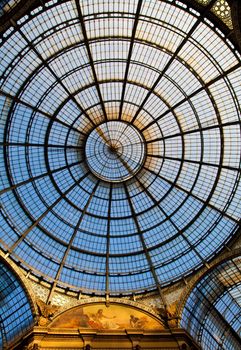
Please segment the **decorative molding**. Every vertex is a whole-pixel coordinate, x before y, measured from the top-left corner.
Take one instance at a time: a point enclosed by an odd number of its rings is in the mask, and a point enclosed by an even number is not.
[[[233,29],[233,23],[231,14],[231,10],[227,1],[225,0],[217,0],[217,1],[211,10],[214,14],[224,22],[229,28],[229,29]]]
[[[145,311],[161,321],[163,321],[158,309],[156,308],[150,307],[141,302],[119,298],[110,298],[109,300],[109,304],[107,305],[114,304],[120,304],[134,307],[143,311]],[[101,297],[89,297],[91,298],[86,298],[79,300],[77,305],[69,307],[70,308],[60,308],[57,310],[59,311],[54,314],[54,318],[58,316],[62,313],[73,307],[75,307],[93,304],[101,303],[105,303],[105,298]]]
[[[59,311],[60,308],[58,306],[46,305],[41,299],[37,299],[36,302],[38,307],[39,313],[38,325],[41,326],[45,326],[49,323],[50,323],[55,314]]]

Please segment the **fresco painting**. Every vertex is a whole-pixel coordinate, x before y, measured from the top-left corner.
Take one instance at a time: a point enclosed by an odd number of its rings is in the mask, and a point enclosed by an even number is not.
[[[51,324],[51,328],[84,328],[102,330],[112,330],[135,329],[160,330],[164,328],[157,320],[149,315],[134,308],[129,307],[116,304],[113,304],[107,307],[105,304],[93,304],[91,305],[83,306],[75,308],[64,313],[57,317]]]

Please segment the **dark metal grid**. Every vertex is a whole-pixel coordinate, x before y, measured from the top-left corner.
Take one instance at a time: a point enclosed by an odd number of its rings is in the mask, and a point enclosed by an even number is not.
[[[196,132],[193,130],[183,130],[176,112],[177,108],[182,106],[188,101],[198,121],[198,114],[195,110],[195,104],[192,100],[195,96],[199,96],[202,91],[206,91],[215,108],[216,118],[219,114],[219,108],[215,106],[215,102],[209,89],[220,80],[226,79],[228,85],[229,83],[228,77],[240,67],[240,62],[225,71],[220,73],[210,81],[204,81],[196,74],[193,75],[201,82],[201,86],[195,89],[191,94],[180,87],[184,97],[179,101],[173,105],[167,101],[163,97],[156,89],[161,81],[164,81],[165,75],[168,77],[168,68],[176,59],[177,55],[189,40],[195,29],[203,21],[205,14],[200,16],[187,34],[183,35],[182,42],[174,52],[174,57],[171,50],[167,50],[169,57],[165,66],[160,70],[161,74],[151,87],[148,85],[154,80],[146,81],[144,85],[140,81],[136,81],[137,77],[134,64],[138,63],[133,59],[137,46],[137,42],[142,42],[143,48],[147,46],[152,47],[152,44],[142,40],[134,34],[139,30],[143,24],[148,22],[141,13],[141,2],[136,3],[138,10],[135,16],[131,15],[133,27],[131,31],[132,35],[126,37],[131,43],[127,52],[128,59],[122,61],[125,65],[125,69],[123,72],[122,79],[100,79],[102,72],[100,68],[105,66],[105,60],[99,60],[93,50],[105,39],[105,35],[101,38],[93,37],[91,32],[87,33],[87,27],[96,20],[88,15],[85,8],[82,14],[79,3],[77,3],[77,15],[74,21],[77,24],[80,20],[83,33],[83,44],[86,49],[89,62],[86,67],[90,66],[93,76],[93,81],[86,85],[79,91],[72,91],[67,79],[68,73],[62,76],[55,72],[53,67],[57,57],[58,51],[49,59],[38,52],[39,46],[34,39],[33,45],[26,36],[20,27],[15,25],[16,29],[25,40],[32,52],[34,52],[43,73],[49,71],[54,78],[53,82],[39,100],[36,107],[32,108],[30,103],[26,102],[27,92],[30,91],[30,84],[39,76],[40,70],[38,66],[35,68],[19,89],[17,95],[12,99],[21,106],[25,105],[31,111],[32,115],[29,121],[26,133],[27,142],[10,142],[7,140],[1,144],[6,151],[6,158],[8,158],[9,175],[10,185],[3,189],[2,194],[5,194],[13,190],[19,203],[32,222],[30,231],[25,230],[23,235],[11,245],[19,249],[12,253],[21,255],[25,248],[21,242],[31,243],[33,239],[32,231],[40,238],[41,232],[67,248],[68,254],[63,255],[64,250],[60,247],[61,254],[57,260],[51,249],[35,245],[36,249],[41,255],[52,259],[60,264],[61,268],[53,267],[55,270],[55,280],[53,290],[58,283],[65,285],[67,280],[67,285],[74,286],[88,290],[100,291],[105,289],[107,295],[110,292],[117,293],[124,290],[142,290],[154,287],[153,278],[147,277],[146,273],[150,270],[156,284],[158,275],[162,275],[162,270],[168,272],[164,268],[182,257],[182,255],[196,252],[199,257],[202,252],[199,248],[199,245],[203,239],[208,237],[209,229],[215,232],[214,228],[219,224],[222,218],[226,217],[229,226],[228,230],[229,234],[233,231],[238,220],[232,213],[226,214],[226,209],[218,207],[216,210],[214,205],[208,202],[216,188],[221,170],[226,169],[230,171],[234,171],[238,180],[239,175],[238,166],[228,166],[223,164],[223,155],[218,163],[213,163],[203,161],[203,150],[200,155],[200,159],[191,159],[185,158],[184,146],[188,139],[186,135],[194,135],[194,142],[197,138],[195,134],[200,134],[202,139],[206,131],[218,129],[222,132],[225,127],[233,125],[240,125],[238,120],[226,124],[221,121],[220,116],[218,125],[204,126],[199,122]],[[106,119],[107,112],[106,108],[108,107],[108,114],[110,109],[108,103],[112,108],[116,105],[112,103],[114,98],[108,100],[108,91],[114,90],[118,83],[122,83],[122,90],[115,91],[121,91],[120,100],[116,99],[119,104],[116,115],[112,114],[111,120],[116,118],[121,115],[122,119],[134,123],[135,126],[142,131],[147,143],[151,145],[152,151],[148,157],[142,172],[125,186],[128,186],[128,197],[124,199],[122,186],[111,186],[111,192],[108,184],[101,184],[93,197],[90,195],[96,180],[91,174],[81,177],[81,171],[85,173],[87,170],[83,162],[78,169],[73,165],[73,172],[68,165],[73,163],[77,165],[83,146],[81,143],[93,128],[95,124],[94,121],[98,124]],[[205,208],[213,209],[213,223],[208,224],[208,230],[205,236],[200,235],[199,239],[193,237],[194,241],[189,248],[175,240],[181,236],[185,238],[184,232],[193,235],[192,231],[188,230],[196,221],[203,211],[205,213],[204,218],[209,212]],[[166,135],[162,131],[167,127],[162,122],[165,115],[162,114],[160,118],[152,115],[150,106],[152,102],[148,103],[148,99],[152,100],[154,95],[165,101],[167,108],[166,115],[173,113],[178,126],[177,133]],[[177,202],[174,206],[174,210],[170,211],[171,207],[166,205],[172,192],[181,189],[179,182],[180,176],[183,174],[184,164],[187,168],[189,163],[193,166],[197,165],[196,175],[190,188],[179,192],[180,199],[176,198]],[[202,193],[197,194],[193,191],[202,173],[203,169],[207,171],[211,165],[218,169],[216,180],[212,180],[213,186],[209,193],[209,198],[206,198]],[[21,185],[15,183],[17,179],[15,170],[16,166],[12,163],[13,151],[17,145],[19,155],[19,159],[23,159],[21,155],[22,151],[20,145],[24,146],[27,161],[26,165],[31,179],[26,179],[20,182]],[[42,116],[48,116],[50,120],[47,125],[47,131],[45,135],[44,142],[41,144],[30,142],[31,138],[31,132],[33,123],[39,118],[38,111]],[[35,148],[45,148],[45,160],[44,165],[47,171],[43,174],[47,174],[50,178],[51,182],[46,181],[39,184],[37,180],[40,180],[46,176],[32,174],[32,171],[36,172],[36,166],[30,165],[37,155],[31,150]],[[196,211],[196,215],[192,216],[192,220],[184,227],[180,220],[181,216],[176,215],[185,205],[188,207],[190,196],[198,200],[196,203],[202,206],[201,210]],[[23,192],[22,185],[32,184],[35,192],[41,201],[41,205],[47,209],[41,214],[37,214],[35,207],[30,208],[26,200],[22,201],[24,196],[29,200],[28,190]],[[69,228],[74,229],[76,226],[76,219],[73,224],[69,219],[65,217],[67,214],[66,208],[62,214],[61,212],[66,204],[70,210],[75,210],[76,216],[79,209],[81,215],[85,214],[81,230],[76,230],[76,238],[75,242],[71,238],[71,233]],[[51,92],[56,97],[55,85],[62,89],[64,95],[64,99],[60,99],[59,104],[55,111],[49,115],[44,109],[44,104]],[[72,102],[75,106],[77,112],[75,112],[76,117],[69,122],[67,116],[65,116],[65,122],[58,116],[65,105]],[[158,144],[157,148],[152,145],[156,131],[155,127],[150,129],[151,125],[155,126],[157,120],[161,122],[157,124],[158,132],[163,134],[158,140],[158,142],[164,142],[164,146],[163,156],[154,154],[161,151],[162,144]],[[170,241],[175,248],[171,254],[174,257],[164,260],[161,257],[161,252],[159,248],[167,246]],[[156,210],[157,204],[165,203],[167,211],[162,212],[159,207],[158,216],[164,218],[150,226],[147,219],[149,215],[154,223],[157,214]],[[188,255],[183,260],[185,266],[184,270],[177,271],[177,276],[181,276],[200,264],[193,258],[193,267],[186,266]],[[173,154],[175,148],[173,143],[168,144],[168,140],[172,138],[178,140],[180,135],[182,153],[179,153],[178,148],[175,152],[180,156],[176,158]],[[138,242],[138,235],[132,221],[137,222],[144,240],[145,246],[145,250]],[[154,163],[153,157],[160,159],[164,159],[160,170],[151,170]],[[84,195],[82,206],[91,196],[91,200],[86,211],[80,207],[77,198]],[[81,132],[81,124],[77,122],[84,116],[89,122],[91,119],[91,126],[84,125],[84,132]],[[96,262],[92,261],[92,267],[84,264],[82,259],[87,255],[94,258]],[[146,96],[141,103],[143,116],[139,114],[140,110],[138,98],[133,99],[139,95]],[[149,264],[140,262],[146,256],[147,262],[151,253],[153,261],[151,270]],[[13,105],[9,112],[9,116],[19,113],[13,103]],[[200,260],[204,261],[211,256],[212,252],[208,250]],[[227,209],[234,195],[234,189],[230,194],[229,200],[226,199],[226,207]],[[180,277],[173,276],[161,281],[165,284]],[[67,51],[65,47],[61,48],[63,56],[67,53],[70,47],[74,47],[76,43],[70,45],[66,42],[69,47]],[[48,196],[42,194],[43,183],[50,192]],[[147,67],[144,62],[140,62],[139,67],[144,72]],[[115,40],[124,44],[124,34],[123,37],[116,36]],[[9,130],[14,129],[11,125],[14,125],[15,121],[9,118]],[[160,191],[156,184],[163,186],[164,194],[160,197]],[[71,20],[65,22],[65,29],[72,27]],[[85,237],[90,244],[89,247],[81,240],[81,236]],[[155,175],[150,183],[146,172]],[[74,133],[82,134],[79,137],[80,144],[76,145],[77,136]],[[71,262],[68,258],[73,257],[74,254],[79,257]],[[109,62],[117,62],[120,67],[121,60],[117,60],[111,59]],[[130,202],[130,199],[134,210],[128,209]],[[98,275],[103,277],[102,282],[98,282]],[[155,183],[156,179],[164,179],[164,182],[157,182]],[[87,270],[79,268],[84,265],[88,266]],[[86,97],[91,103],[91,105],[86,105]],[[107,12],[102,18],[110,18]],[[60,30],[56,25],[54,30],[56,33]],[[97,93],[96,95],[91,87],[96,87]],[[136,104],[136,108],[130,110],[130,106]],[[49,222],[55,222],[56,230]],[[121,261],[124,262],[127,258],[125,266],[121,266]],[[118,15],[115,19],[120,21],[122,17]],[[222,246],[220,241],[214,249]],[[144,90],[153,92],[151,93],[143,94]],[[204,140],[201,144],[201,149],[204,149]],[[76,188],[76,194],[69,189]],[[103,113],[105,118],[99,116],[98,113]],[[85,279],[89,279],[89,282],[85,286]],[[97,274],[94,280],[90,275]],[[11,69],[7,76],[11,78]],[[81,179],[79,186],[74,187],[78,182]],[[39,232],[32,230],[35,228],[40,229]],[[9,91],[4,93],[10,97]],[[72,197],[67,196],[69,190]],[[161,230],[161,234],[157,232],[157,228]],[[101,229],[96,231],[98,224]],[[168,80],[175,86],[173,80]],[[135,185],[141,185],[141,190]],[[60,225],[60,221],[66,225],[64,226]],[[72,247],[66,242],[72,242]],[[133,73],[136,78],[132,81]],[[76,271],[70,270],[75,266]],[[130,86],[134,94],[131,95]],[[77,277],[70,278],[71,274]],[[170,150],[172,155],[167,155]],[[63,258],[66,263],[61,263]],[[95,18],[101,18],[98,14]],[[6,200],[11,197],[5,197],[4,200]],[[58,208],[58,202],[62,207]],[[124,217],[127,224],[124,225]],[[159,255],[159,261],[155,257]],[[117,193],[118,194],[115,200],[113,200]],[[124,17],[128,18],[126,12]],[[220,151],[224,150],[222,145]],[[159,192],[155,194],[154,189]],[[163,223],[166,225],[161,229]],[[51,200],[52,195],[55,201]],[[95,30],[95,35],[99,32]],[[73,73],[78,73],[77,69]],[[71,109],[71,114],[75,110]],[[57,197],[55,191],[59,193]],[[228,240],[228,235],[224,240]],[[136,280],[131,276],[136,276]],[[68,162],[69,157],[72,161]],[[93,95],[93,101],[90,99]],[[51,141],[54,136],[54,142]],[[161,175],[166,173],[167,172],[166,176]],[[118,280],[123,282],[117,283]],[[38,44],[42,41],[38,40]],[[161,50],[160,46],[157,50]],[[150,124],[147,120],[151,120]],[[170,183],[170,187],[166,186]],[[120,217],[121,210],[123,212]],[[164,234],[164,238],[160,236]],[[136,256],[136,260],[132,259]],[[108,288],[111,284],[112,288]],[[22,115],[26,114],[27,110]],[[68,237],[63,237],[67,234]],[[72,142],[75,146],[71,145]]]
[[[1,313],[0,319],[1,329],[0,331],[4,337],[0,337],[0,347],[3,349],[8,348],[12,343],[15,340],[22,337],[34,324],[34,319],[29,300],[23,287],[11,270],[5,265],[0,261],[0,281],[1,305],[0,309]]]
[[[221,264],[205,275],[195,286],[188,299],[184,308],[181,324],[194,338],[203,348],[211,349],[217,346],[221,349],[235,349],[239,348],[241,343],[240,332],[241,327],[240,322],[241,307],[240,298],[241,279],[240,258],[235,258]]]
[[[18,4],[20,0],[8,1],[10,0],[1,0],[0,5],[0,14],[1,16],[5,13],[9,12]]]

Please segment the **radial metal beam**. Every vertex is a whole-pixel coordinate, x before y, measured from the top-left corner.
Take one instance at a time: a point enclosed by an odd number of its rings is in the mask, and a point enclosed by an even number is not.
[[[157,201],[156,199],[151,193],[144,185],[139,179],[136,175],[134,176],[137,182],[143,190],[152,201],[160,210],[164,215],[171,223],[178,233],[181,234],[182,237],[186,242],[190,248],[192,250],[193,250],[200,260],[205,264],[207,264],[206,262],[199,253],[196,249],[195,247],[184,234],[184,230],[180,230],[170,216],[168,215],[160,204],[160,201]]]
[[[59,197],[53,202],[51,206],[50,206],[35,220],[33,224],[28,227],[21,235],[15,243],[8,249],[7,256],[12,253],[15,249],[26,237],[40,222],[43,218],[45,218],[48,213],[52,211],[54,207],[72,191],[83,179],[89,175],[89,172],[88,172],[82,176],[78,181],[71,186],[64,192],[62,193],[60,197]]]
[[[205,7],[204,11],[200,15],[194,24],[180,44],[172,55],[170,59],[165,66],[159,76],[156,80],[153,85],[149,90],[149,91],[133,117],[131,123],[133,124],[140,112],[143,108],[149,98],[161,80],[171,65],[173,63],[184,46],[187,43],[191,36],[203,20],[203,19],[213,6],[215,4],[216,0],[211,0],[209,4]]]
[[[60,265],[59,266],[58,270],[54,279],[54,283],[53,283],[51,288],[46,302],[47,304],[51,303],[53,295],[55,290],[62,271],[66,261],[68,255],[75,238],[77,234],[85,214],[88,209],[90,203],[99,185],[100,181],[101,180],[98,180],[95,185],[92,192],[89,197],[86,203],[78,221],[76,225],[73,233],[70,239],[65,251]]]
[[[233,221],[237,224],[239,223],[239,220],[233,217],[220,209],[216,207],[210,203],[206,203],[206,201],[193,193],[192,190],[188,190],[181,186],[176,183],[175,182],[174,187],[177,189],[181,191],[189,196],[191,196],[195,199],[199,201],[205,205],[221,214],[229,219]],[[170,180],[166,178],[144,166],[142,168],[151,173],[158,178],[162,179],[162,180],[171,185],[173,185],[173,182]]]
[[[12,24],[14,27],[19,33],[28,45],[33,51],[40,60],[45,67],[49,70],[51,74],[59,84],[65,91],[71,99],[76,105],[82,113],[88,120],[94,127],[95,125],[93,121],[86,112],[85,110],[79,103],[76,99],[74,95],[68,90],[62,81],[50,66],[47,60],[45,60],[32,43],[23,32],[20,27],[20,26],[16,25],[18,24],[12,20]]]
[[[196,250],[194,246],[190,243],[188,239],[184,234],[185,230],[187,230],[196,220],[204,210],[207,206],[207,204],[210,200],[213,194],[215,187],[214,185],[208,196],[205,202],[205,206],[204,204],[202,207],[196,214],[189,222],[186,226],[181,229],[180,229],[175,225],[176,228],[178,233],[177,233],[176,237],[177,235],[181,235],[183,237],[190,247],[197,255],[201,260],[203,263],[207,265],[206,261],[204,260]],[[139,184],[147,194],[152,200],[159,208],[163,213],[166,217],[168,219],[174,224],[173,220],[171,220],[171,219],[169,215],[168,216],[160,205],[160,201],[156,200],[155,198],[145,187],[137,177],[136,175],[135,177]],[[159,244],[158,246],[160,247],[161,245]],[[172,237],[173,239],[174,237],[174,236]]]
[[[221,312],[218,310],[208,298],[206,294],[204,294],[202,290],[198,286],[196,287],[198,291],[209,306],[208,310],[206,311],[210,311],[215,314],[216,314],[217,318],[221,320],[225,326],[225,330],[224,331],[223,336],[226,340],[227,334],[227,330],[232,335],[239,344],[241,349],[241,339],[240,337],[228,322]],[[206,312],[205,315],[205,319],[208,317]],[[206,331],[206,328],[205,329]]]
[[[161,299],[165,311],[166,319],[163,319],[163,323],[166,328],[168,329],[174,340],[177,344],[178,348],[181,350],[178,342],[175,335],[172,330],[172,329],[169,324],[168,320],[167,301],[165,296],[162,290],[160,282],[157,275],[150,255],[144,239],[142,231],[140,227],[136,213],[126,184],[125,181],[123,184],[126,195],[132,215],[138,234],[139,238],[145,254],[152,275],[154,280]]]
[[[81,9],[79,0],[75,0],[75,2],[79,18],[84,39],[85,46],[87,51],[90,64],[92,70],[93,78],[94,76],[95,87],[96,87],[99,99],[102,109],[104,116],[105,121],[107,122],[108,120],[108,118],[103,100],[98,79],[96,72],[94,63],[92,55],[88,38],[85,26],[85,24],[83,16]]]
[[[239,62],[239,63],[235,65],[221,74],[216,77],[208,82],[202,85],[201,87],[190,94],[188,95],[180,101],[163,113],[154,120],[149,123],[144,127],[140,130],[142,132],[148,128],[152,125],[156,123],[165,116],[169,113],[174,111],[175,109],[179,107],[183,104],[189,100],[194,97],[201,92],[208,89],[209,87],[217,82],[222,79],[223,79],[236,70],[241,67],[241,62]]]
[[[196,249],[195,247],[189,240],[184,233],[187,228],[194,222],[194,219],[190,220],[192,221],[181,230],[179,229],[175,223],[171,218],[160,205],[160,201],[157,201],[156,199],[150,192],[143,184],[143,183],[139,180],[137,175],[132,174],[140,186],[157,207],[158,206],[160,210],[164,215],[172,224],[175,228],[179,235],[181,235],[192,251],[196,252],[195,253],[202,262],[204,264],[208,267],[209,266],[206,261]],[[124,160],[120,157],[119,158],[120,160],[125,167],[130,173],[130,170],[128,166]],[[212,195],[214,190],[214,185],[209,195],[207,201],[206,199],[206,203],[208,203]],[[203,206],[195,216],[195,221],[197,217],[203,211],[205,206]]]
[[[142,5],[143,0],[139,0],[137,6],[137,8],[135,14],[134,24],[133,26],[131,39],[129,49],[126,66],[123,84],[121,98],[120,106],[119,111],[118,119],[121,120],[122,116],[123,107],[125,94],[128,76],[130,65],[131,58],[134,44],[135,40],[136,32],[139,18],[140,12]]]
[[[113,185],[114,184],[110,183],[109,197],[108,214],[107,228],[106,245],[106,286],[105,291],[107,299],[109,296],[110,291],[109,286],[109,265],[110,247],[110,234],[111,226],[110,228],[111,217],[111,213],[112,197]]]
[[[229,74],[241,67],[241,63],[239,63],[229,69],[216,77],[210,81],[206,83],[202,83],[201,87],[177,103],[172,107],[170,107],[163,113],[158,117],[143,127],[140,131],[142,132],[149,128],[149,127],[157,122],[162,118],[179,107],[186,102],[199,93],[205,90],[213,84],[224,78]],[[20,103],[31,109],[36,112],[40,113],[49,119],[54,119],[54,121],[59,123],[68,128],[71,126],[56,117],[56,112],[53,116],[40,109],[26,102],[15,96],[13,96],[8,93],[1,91],[0,93],[6,97],[8,97],[17,103]],[[81,132],[79,129],[72,127],[72,131],[73,130],[79,133],[85,137],[85,133]],[[216,127],[218,126],[213,126],[204,128],[202,129],[205,130]],[[123,80],[114,79],[113,82],[123,82]],[[108,82],[107,80],[103,80],[98,83],[101,84]],[[86,88],[93,86],[95,84],[89,84]],[[131,81],[129,82],[135,84],[140,85],[136,83],[138,82]],[[171,135],[165,138],[174,137]],[[145,86],[139,85],[143,88]],[[189,132],[195,132],[194,130]],[[224,126],[227,124],[223,124]]]
[[[82,146],[66,145],[50,144],[50,143],[46,145],[45,144],[41,144],[25,142],[0,142],[0,146],[5,147],[27,147],[25,148],[32,147],[37,147],[39,148],[44,147],[58,149],[75,149],[82,150],[85,148]]]
[[[157,288],[162,300],[165,309],[167,307],[167,303],[162,290],[161,287],[159,280],[152,262],[152,260],[146,245],[141,228],[140,227],[135,211],[126,183],[124,181],[123,185],[126,195],[133,219],[137,230],[138,236],[140,240],[144,252],[151,272],[155,282]]]
[[[184,162],[188,163],[201,165],[208,166],[216,168],[220,168],[220,165],[221,164],[210,163],[199,160],[184,159],[182,158],[165,156],[160,155],[150,154],[147,153],[147,157],[162,159],[173,160],[173,161]],[[229,166],[223,165],[221,165],[222,170],[223,169],[226,169],[234,171],[240,171],[240,169],[238,166],[237,168]]]
[[[2,95],[10,99],[16,103],[22,104],[23,105],[29,108],[34,111],[34,112],[39,113],[45,117],[46,117],[51,120],[55,119],[54,120],[54,121],[68,128],[70,127],[70,125],[50,114],[42,110],[37,107],[30,104],[17,97],[3,91],[0,91],[0,95]],[[73,130],[82,135],[85,136],[85,134],[78,129],[73,127],[72,128]]]
[[[0,196],[5,193],[15,190],[20,187],[25,185],[36,181],[45,177],[45,176],[49,176],[50,172],[53,174],[58,173],[56,172],[62,171],[68,168],[69,169],[72,167],[77,165],[83,163],[83,159],[82,161],[80,161],[65,165],[65,166],[46,172],[37,176],[32,177],[27,180],[19,182],[19,183],[13,185],[0,190]]]
[[[210,130],[224,128],[229,126],[233,126],[237,125],[241,126],[241,120],[237,120],[237,121],[223,123],[221,124],[217,124],[209,126],[203,127],[196,129],[192,129],[184,131],[181,133],[177,133],[170,135],[165,136],[154,139],[148,140],[147,139],[146,144],[150,144],[156,142],[183,136],[187,135],[191,135],[191,134],[204,132]]]

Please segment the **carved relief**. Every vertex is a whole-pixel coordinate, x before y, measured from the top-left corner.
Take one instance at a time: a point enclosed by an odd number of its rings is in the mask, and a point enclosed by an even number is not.
[[[173,303],[168,306],[169,307],[164,308],[164,307],[158,309],[158,313],[164,324],[167,328],[173,328],[178,327],[178,322],[179,318],[177,315],[177,304],[175,303]]]
[[[38,299],[36,301],[39,313],[39,317],[38,324],[40,326],[44,326],[48,324],[52,319],[54,315],[55,314],[59,311],[59,307],[57,306],[49,305],[45,304],[42,300]]]

